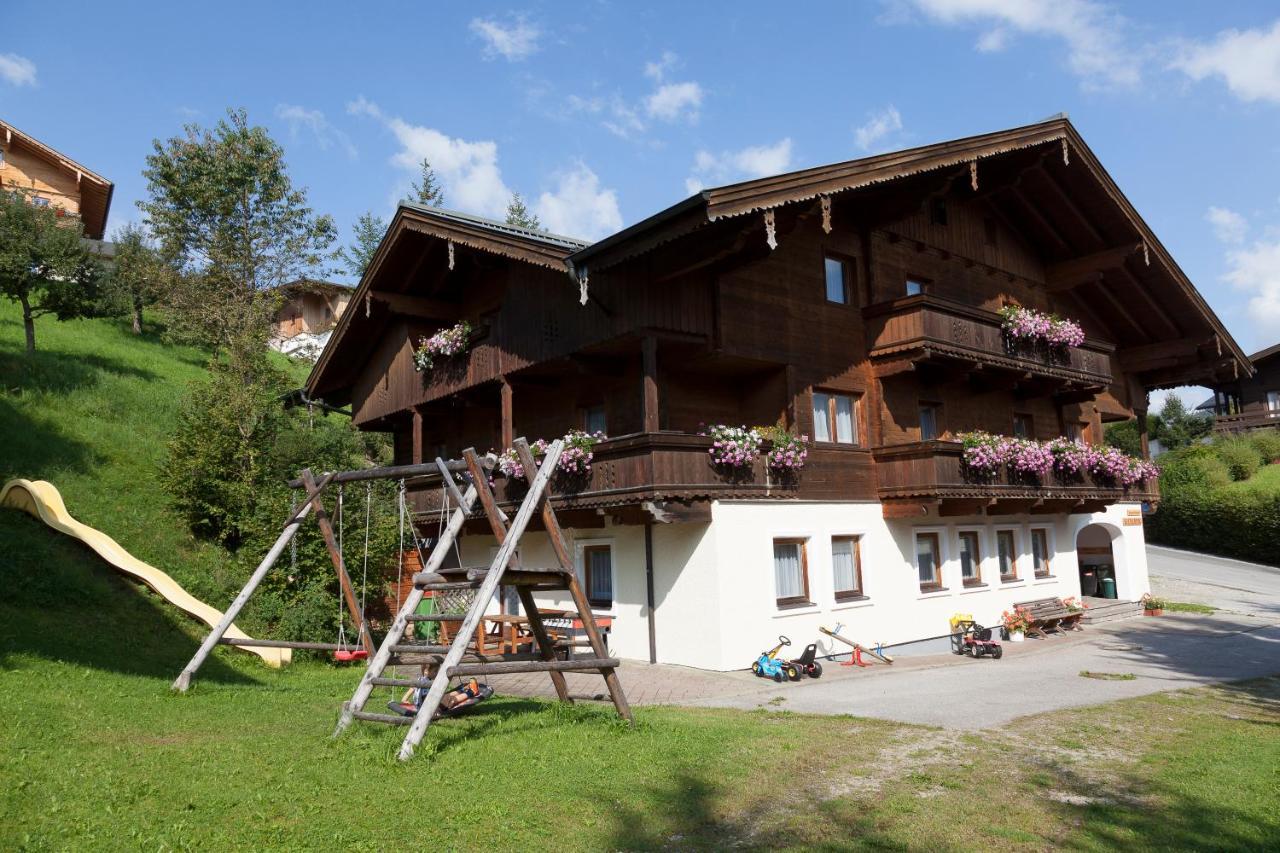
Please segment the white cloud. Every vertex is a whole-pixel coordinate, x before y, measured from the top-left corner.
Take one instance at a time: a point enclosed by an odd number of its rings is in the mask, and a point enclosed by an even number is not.
[[[1209,77],[1220,77],[1235,96],[1245,101],[1268,101],[1280,104],[1280,19],[1268,29],[1227,30],[1218,34],[1211,42],[1182,42],[1177,58],[1171,63],[1171,67],[1182,71],[1196,81],[1201,81]]]
[[[579,162],[571,170],[557,174],[555,191],[541,193],[533,208],[544,229],[557,233],[581,237],[585,239],[598,239],[620,230],[622,223],[615,190],[601,188],[598,176],[583,163]]]
[[[392,158],[392,163],[417,180],[422,159],[427,158],[444,188],[446,203],[450,207],[500,219],[504,216],[512,192],[503,181],[498,163],[498,145],[492,141],[471,141],[451,137],[436,129],[409,123],[399,117],[386,115],[376,104],[361,97],[347,106],[349,114],[369,116],[381,121],[394,135],[402,147]]]
[[[648,115],[666,121],[676,121],[683,116],[690,121],[696,120],[703,96],[703,90],[697,82],[687,81],[683,82],[663,84],[654,92],[645,99],[645,108]]]
[[[275,116],[288,124],[291,136],[296,138],[300,130],[304,128],[310,131],[321,150],[327,150],[337,144],[352,160],[358,156],[357,150],[346,133],[334,127],[320,110],[309,110],[301,106],[280,103],[275,107]]]
[[[1216,237],[1222,242],[1230,244],[1242,244],[1247,234],[1248,224],[1245,218],[1240,214],[1229,209],[1211,206],[1204,217],[1213,227]]]
[[[665,78],[666,74],[673,70],[678,63],[678,56],[674,53],[670,51],[665,51],[660,59],[656,61],[646,63],[644,71],[645,76],[660,82]]]
[[[593,97],[584,97],[576,95],[570,95],[567,101],[567,111],[573,113],[585,113],[599,116],[602,126],[621,138],[629,139],[646,131],[646,125],[637,110],[626,102],[621,96],[615,94],[608,97],[599,96]]]
[[[864,151],[869,151],[879,143],[901,130],[903,126],[901,116],[895,106],[891,104],[879,111],[871,114],[864,124],[854,129],[854,137],[857,147]]]
[[[0,54],[0,79],[15,86],[36,85],[36,66],[31,60],[13,53]]]
[[[470,28],[485,44],[484,56],[491,59],[500,56],[511,62],[521,61],[527,58],[539,49],[538,41],[542,33],[539,27],[528,22],[524,14],[511,17],[505,24],[495,19],[474,18],[470,23]]]
[[[895,10],[911,9],[930,21],[949,26],[975,26],[985,28],[975,45],[979,51],[991,52],[1003,49],[1013,33],[1059,39],[1066,44],[1068,65],[1072,71],[1091,85],[1109,85],[1136,86],[1141,78],[1139,53],[1123,43],[1122,35],[1128,26],[1126,20],[1107,6],[1092,0],[900,0],[902,5]],[[891,22],[902,21],[902,15],[896,14],[887,18]]]
[[[685,181],[686,191],[692,195],[710,184],[723,184],[737,180],[763,177],[787,171],[792,166],[792,140],[788,137],[772,145],[752,146],[735,151],[726,151],[716,154],[702,149],[696,153],[691,175]]]

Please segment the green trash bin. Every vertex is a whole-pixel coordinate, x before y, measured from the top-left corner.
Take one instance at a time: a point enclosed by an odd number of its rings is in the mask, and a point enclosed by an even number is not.
[[[416,623],[415,637],[429,641],[434,641],[437,635],[438,623],[433,621]],[[436,604],[434,596],[424,595],[416,609],[416,615],[433,615],[436,611]]]
[[[1102,597],[1106,599],[1117,599],[1116,584],[1114,578],[1110,577],[1105,577],[1100,580],[1099,585]]]

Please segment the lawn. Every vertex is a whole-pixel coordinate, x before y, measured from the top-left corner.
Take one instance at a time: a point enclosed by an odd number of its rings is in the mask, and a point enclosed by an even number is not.
[[[0,512],[0,537],[34,544],[0,564],[0,794],[0,849],[101,848],[193,849],[342,847],[638,849],[735,846],[906,849],[1182,848],[1275,849],[1280,840],[1277,769],[1280,765],[1280,678],[1158,696],[1025,719],[989,733],[963,733],[860,719],[721,710],[638,708],[635,728],[623,726],[608,708],[497,697],[470,717],[434,726],[416,760],[404,766],[393,758],[403,731],[359,724],[338,742],[329,739],[339,704],[352,690],[358,671],[312,662],[273,672],[243,654],[221,648],[188,696],[172,695],[167,686],[195,647],[199,629],[156,598],[105,569],[91,554],[21,514]]]
[[[1226,488],[1230,490],[1245,492],[1256,492],[1270,494],[1280,494],[1280,464],[1267,464],[1260,468],[1247,480],[1232,482]]]

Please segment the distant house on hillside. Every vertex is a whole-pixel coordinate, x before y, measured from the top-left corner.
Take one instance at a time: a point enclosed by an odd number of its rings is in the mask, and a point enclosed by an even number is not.
[[[286,354],[315,359],[323,349],[329,335],[351,299],[353,288],[342,284],[308,279],[300,279],[281,286],[279,290],[284,299],[274,318],[271,346]]]
[[[1253,376],[1240,378],[1232,382],[1214,387],[1214,396],[1200,405],[1197,410],[1213,412],[1215,419],[1214,432],[1229,433],[1268,427],[1280,427],[1280,342],[1249,356],[1256,371]]]
[[[53,207],[68,217],[78,217],[83,223],[85,237],[97,241],[103,240],[114,187],[113,183],[4,121],[0,119],[0,190],[20,189],[31,192],[34,203]]]

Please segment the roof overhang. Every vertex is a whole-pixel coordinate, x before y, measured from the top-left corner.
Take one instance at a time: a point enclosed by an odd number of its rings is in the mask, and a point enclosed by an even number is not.
[[[84,227],[84,236],[96,240],[104,239],[108,215],[114,191],[114,184],[100,175],[4,121],[0,119],[0,132],[4,135],[7,146],[17,143],[61,171],[76,178],[80,192],[80,217]]]

